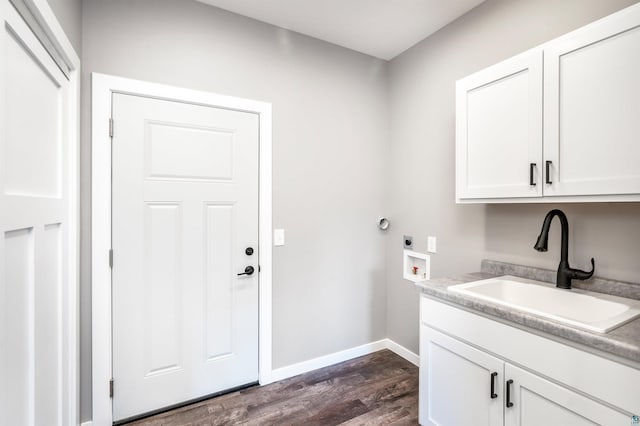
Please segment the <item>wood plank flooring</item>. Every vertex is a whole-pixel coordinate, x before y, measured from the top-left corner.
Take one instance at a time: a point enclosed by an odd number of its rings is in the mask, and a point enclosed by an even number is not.
[[[254,387],[224,395],[128,424],[130,426],[198,426],[231,425],[294,425],[317,426],[344,425],[416,425],[418,418],[418,368],[389,350],[383,350],[378,352],[268,385]]]

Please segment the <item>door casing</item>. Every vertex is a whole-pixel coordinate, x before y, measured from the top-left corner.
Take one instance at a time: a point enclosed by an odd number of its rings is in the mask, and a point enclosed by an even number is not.
[[[109,251],[111,247],[111,173],[112,167],[110,125],[113,92],[255,113],[259,115],[259,249],[260,277],[259,300],[259,382],[263,385],[272,382],[272,324],[271,320],[272,280],[272,115],[270,103],[210,93],[96,73],[92,73],[92,246],[91,253],[92,275],[92,395],[93,425],[112,424],[113,420],[109,383],[112,377],[111,272],[109,261]],[[114,131],[118,131],[116,122]]]

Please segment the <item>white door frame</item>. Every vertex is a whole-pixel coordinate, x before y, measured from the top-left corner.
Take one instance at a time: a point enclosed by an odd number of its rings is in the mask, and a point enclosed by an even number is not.
[[[110,125],[113,93],[127,94],[255,113],[259,115],[259,262],[260,266],[259,281],[259,383],[264,384],[271,382],[272,364],[272,316],[271,311],[272,289],[272,119],[271,104],[257,101],[100,74],[92,72],[92,261],[92,404],[94,425],[112,425],[112,401],[109,394],[109,382],[112,377],[111,269],[109,265],[109,251],[111,247],[111,229],[112,211],[111,200],[112,184],[111,175],[112,167]]]
[[[68,375],[63,379],[69,383],[68,396],[69,406],[61,408],[67,411],[68,417],[74,425],[79,424],[79,329],[78,325],[79,307],[79,163],[80,122],[79,117],[80,98],[81,64],[80,60],[53,11],[46,0],[4,0],[13,5],[51,57],[68,79],[69,83],[67,110],[68,139],[67,143],[68,179],[67,185],[68,197],[67,211],[68,275],[68,311],[61,314],[67,317],[67,331],[69,338],[66,348]]]

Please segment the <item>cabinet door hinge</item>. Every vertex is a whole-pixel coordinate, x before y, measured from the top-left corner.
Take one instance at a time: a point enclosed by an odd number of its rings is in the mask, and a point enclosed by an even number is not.
[[[113,118],[109,118],[109,137],[112,138],[113,138],[113,134],[114,122]]]
[[[109,394],[110,398],[113,398],[114,394],[114,381],[112,378],[109,382]]]
[[[109,267],[112,268],[113,268],[113,249],[110,249],[109,252]]]

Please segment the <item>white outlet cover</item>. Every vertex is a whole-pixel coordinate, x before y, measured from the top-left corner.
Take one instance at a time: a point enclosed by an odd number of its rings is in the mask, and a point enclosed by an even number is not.
[[[431,253],[435,253],[437,252],[437,248],[436,243],[437,242],[436,237],[432,236],[429,236],[427,240],[427,251]]]
[[[284,229],[274,229],[274,246],[284,246],[285,244],[285,236]]]

